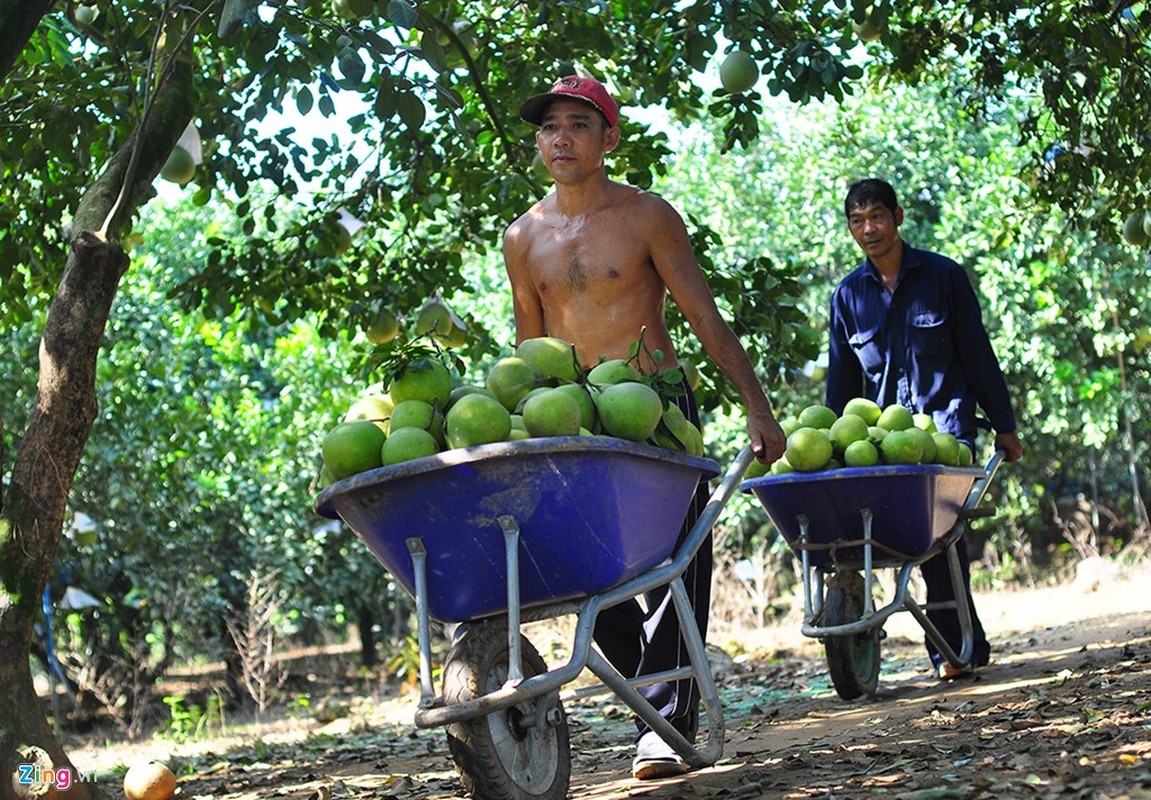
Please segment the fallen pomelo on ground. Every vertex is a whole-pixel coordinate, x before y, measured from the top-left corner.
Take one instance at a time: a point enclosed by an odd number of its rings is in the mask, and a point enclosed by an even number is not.
[[[132,765],[124,775],[123,788],[127,800],[168,800],[174,795],[177,788],[177,780],[174,774],[165,764],[154,762],[139,762]]]

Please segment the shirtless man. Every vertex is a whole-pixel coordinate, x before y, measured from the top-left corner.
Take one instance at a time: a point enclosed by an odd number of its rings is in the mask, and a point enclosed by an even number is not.
[[[607,179],[603,158],[619,143],[618,107],[603,85],[594,79],[571,76],[559,79],[549,92],[530,98],[520,109],[521,118],[539,126],[535,143],[555,182],[555,189],[509,226],[504,239],[504,258],[512,289],[517,341],[551,335],[572,342],[583,365],[592,367],[602,358],[625,358],[642,333],[646,350],[663,352],[662,370],[677,365],[677,359],[665,318],[665,302],[670,293],[712,359],[737,390],[746,408],[752,452],[767,464],[782,456],[786,440],[742,345],[722,317],[693,252],[684,223],[674,208],[660,197]],[[665,591],[647,599],[647,615],[635,601],[605,610],[596,622],[595,639],[607,658],[625,676],[659,672],[687,663],[671,598]],[[671,723],[691,740],[698,721],[698,692],[692,680],[655,684],[641,690]],[[670,746],[637,719],[639,731],[633,773],[639,780],[680,774],[688,768]],[[710,538],[701,548],[683,578],[702,634],[706,634],[712,559]],[[708,496],[703,482],[680,537],[689,532]],[[687,385],[684,398],[676,398],[690,420],[700,424],[694,400]],[[641,349],[641,368],[646,371],[657,367]]]

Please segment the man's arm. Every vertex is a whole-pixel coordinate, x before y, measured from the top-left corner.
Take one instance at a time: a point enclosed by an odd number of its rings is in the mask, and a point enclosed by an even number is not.
[[[982,310],[965,271],[958,266],[953,270],[952,291],[956,349],[971,388],[980,407],[984,410],[996,433],[995,448],[1004,451],[1009,462],[1017,461],[1022,455],[1022,445],[1016,432],[1017,424],[1005,378],[982,320]]]
[[[753,453],[762,461],[772,462],[782,455],[786,445],[786,439],[744,348],[719,311],[714,298],[692,250],[685,226],[677,211],[663,200],[649,195],[645,200],[642,229],[647,238],[653,263],[674,301],[695,332],[706,351],[741,396],[748,418],[748,432]]]
[[[505,233],[503,244],[503,256],[512,291],[513,307],[517,344],[526,339],[540,337],[546,335],[542,306],[530,276],[527,263],[528,235],[522,220],[516,220]]]

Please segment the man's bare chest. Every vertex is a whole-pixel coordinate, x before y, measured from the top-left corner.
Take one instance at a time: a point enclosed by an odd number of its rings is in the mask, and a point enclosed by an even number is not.
[[[603,224],[598,229],[593,225],[583,226],[577,230],[559,229],[537,239],[530,255],[532,274],[541,288],[578,293],[592,290],[597,286],[634,280],[651,269],[650,259],[646,250],[637,239],[615,229],[609,224]]]

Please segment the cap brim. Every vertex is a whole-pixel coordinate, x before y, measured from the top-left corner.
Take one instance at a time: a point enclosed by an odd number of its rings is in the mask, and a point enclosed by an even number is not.
[[[559,99],[580,101],[585,104],[603,116],[603,112],[595,103],[588,99],[580,96],[561,92],[550,92],[534,96],[526,101],[520,106],[519,114],[522,119],[537,126],[541,124],[547,108],[552,102]]]
[[[538,126],[542,121],[544,113],[548,105],[555,99],[561,95],[550,93],[543,93],[530,98],[521,105],[519,111],[521,119]]]

